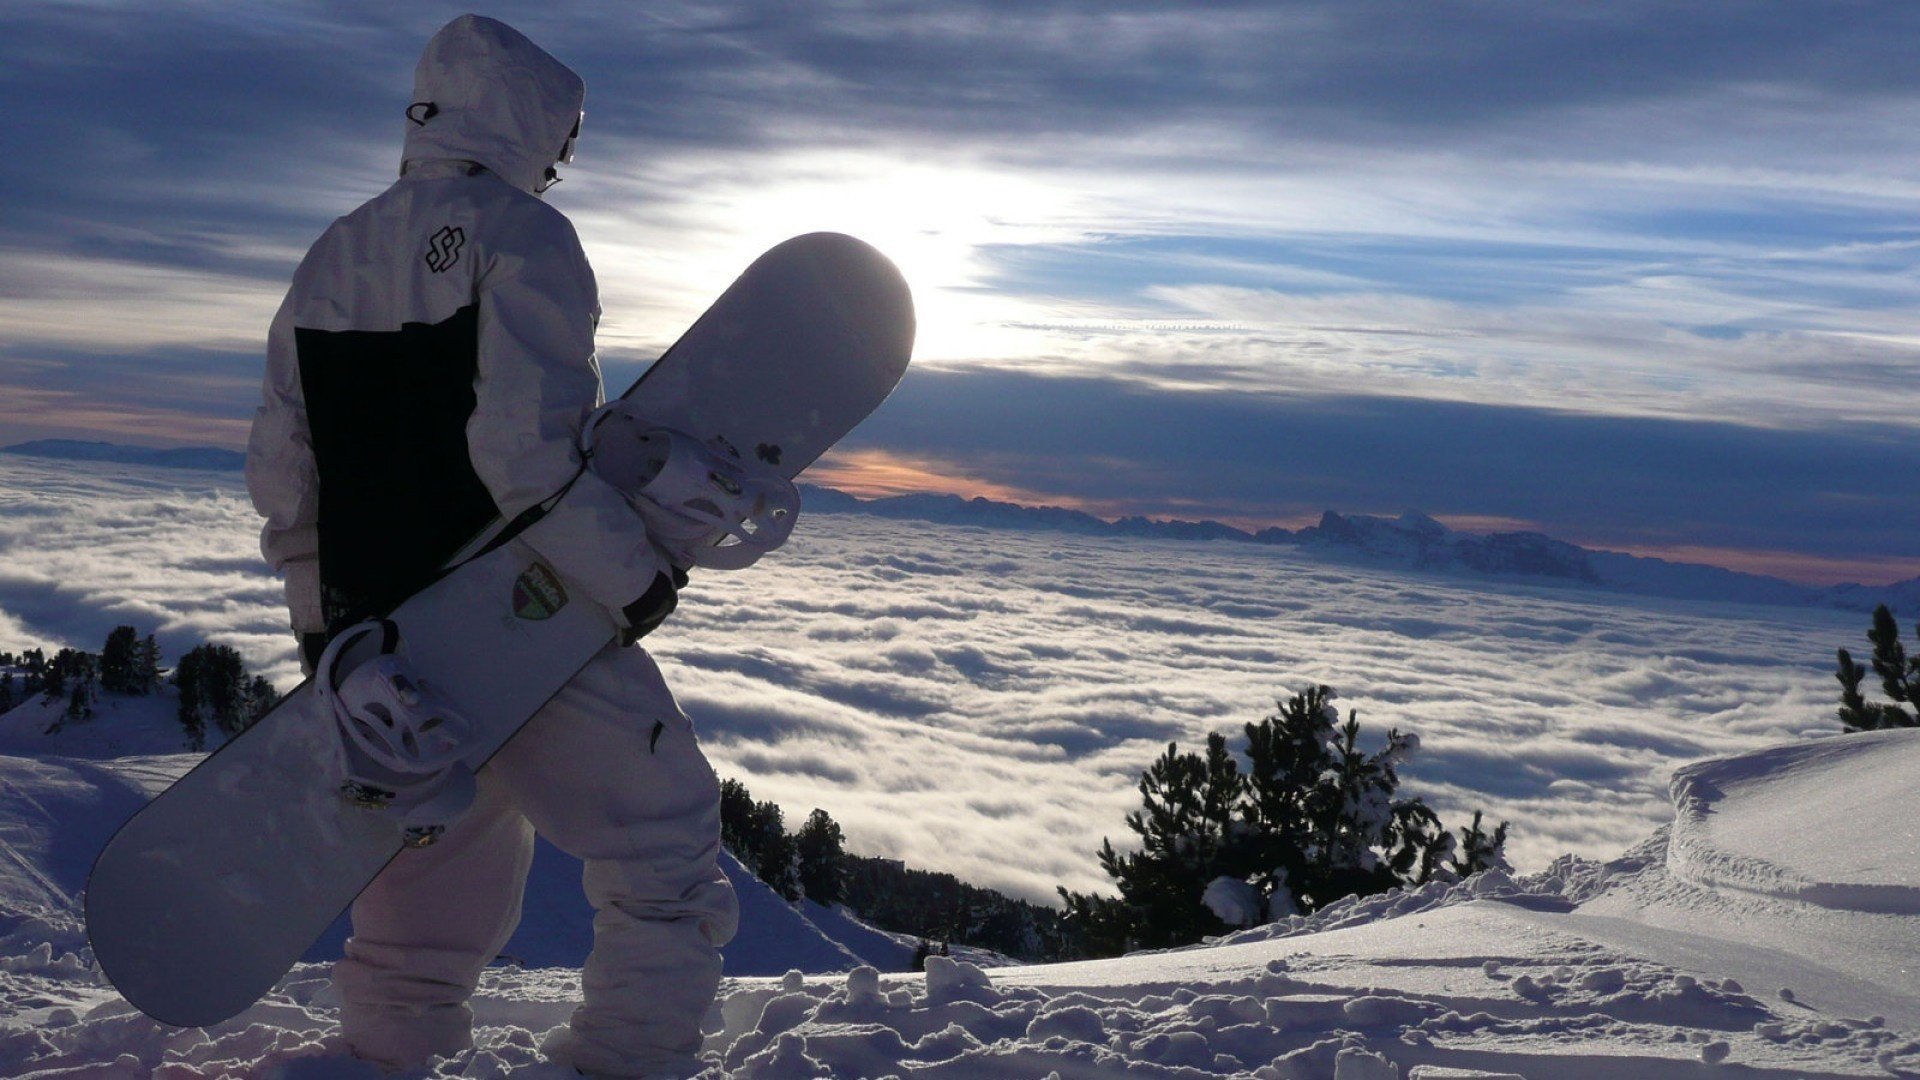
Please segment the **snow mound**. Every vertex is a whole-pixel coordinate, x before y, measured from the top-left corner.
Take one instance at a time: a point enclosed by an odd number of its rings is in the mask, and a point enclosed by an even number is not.
[[[1301,1080],[1671,1079],[1706,1075],[1920,1077],[1919,910],[1901,906],[1920,883],[1914,840],[1920,732],[1895,732],[1795,744],[1686,768],[1674,783],[1679,820],[1607,863],[1569,857],[1524,878],[1498,873],[1334,904],[1201,947],[1081,963],[991,968],[963,957],[929,957],[924,974],[889,974],[916,942],[871,929],[841,909],[788,903],[727,860],[745,912],[703,1048],[712,1079],[813,1080],[818,1077]],[[378,1071],[347,1057],[326,965],[301,964],[241,1016],[206,1029],[169,1029],[137,1014],[105,984],[86,949],[75,903],[91,855],[152,790],[193,763],[194,754],[107,756],[113,742],[152,750],[132,723],[43,734],[38,714],[0,725],[0,1076],[60,1080],[78,1076],[375,1080]],[[578,961],[592,935],[574,864],[552,852],[534,875],[515,962],[489,967],[474,998],[475,1046],[413,1075],[560,1080],[571,1072],[543,1058],[579,998]],[[154,738],[166,735],[163,707],[146,705]]]
[[[1702,887],[1739,890],[1843,911],[1915,915],[1920,909],[1920,783],[1920,729],[1853,734],[1780,746],[1682,767],[1669,788],[1677,811],[1668,848],[1667,867],[1676,879]]]

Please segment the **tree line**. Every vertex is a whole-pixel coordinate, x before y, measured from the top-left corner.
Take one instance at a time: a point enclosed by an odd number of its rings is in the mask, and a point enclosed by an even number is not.
[[[264,677],[250,674],[238,652],[226,645],[207,643],[192,646],[170,669],[163,667],[161,650],[151,632],[142,636],[134,626],[124,625],[111,629],[98,653],[62,647],[50,657],[40,648],[0,652],[0,714],[37,697],[44,702],[65,702],[46,730],[50,735],[70,724],[92,720],[101,692],[148,697],[167,684],[177,689],[177,715],[192,750],[204,750],[209,731],[230,738],[262,716],[280,699],[277,691]]]
[[[781,807],[772,801],[757,801],[742,782],[728,778],[721,783],[722,841],[745,868],[791,903],[805,898],[827,906],[842,904],[877,928],[918,937],[923,941],[918,959],[943,952],[948,944],[973,945],[1031,961],[1053,959],[1068,954],[1060,938],[1060,914],[1051,909],[960,881],[952,875],[912,869],[895,860],[854,856],[845,851],[845,831],[825,810],[815,809],[796,832],[787,832]]]
[[[744,867],[791,903],[806,898],[828,906],[846,901],[846,860],[843,831],[827,812],[816,808],[796,833],[787,833],[781,807],[772,801],[756,801],[741,781],[722,780],[720,805],[722,841]]]

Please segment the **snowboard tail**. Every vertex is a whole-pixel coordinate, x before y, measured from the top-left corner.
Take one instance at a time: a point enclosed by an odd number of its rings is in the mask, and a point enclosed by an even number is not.
[[[106,976],[131,1004],[156,1020],[183,1027],[215,1024],[244,1010],[265,994],[392,858],[403,856],[404,832],[390,816],[349,806],[334,785],[332,719],[308,680],[125,823],[95,861],[84,899],[90,944]],[[788,240],[760,257],[624,395],[652,422],[737,449],[792,479],[882,403],[905,371],[915,330],[910,292],[895,267],[869,245],[839,234],[815,233]],[[472,764],[484,764],[614,636],[618,625],[517,537],[528,521],[493,522],[449,563],[450,570],[390,611],[412,666],[451,697],[477,728]]]

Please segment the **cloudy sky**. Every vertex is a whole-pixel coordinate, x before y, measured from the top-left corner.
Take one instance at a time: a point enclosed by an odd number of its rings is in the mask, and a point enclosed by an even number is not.
[[[822,476],[853,491],[948,490],[1133,513],[1300,525],[1325,509],[1393,513],[1413,507],[1467,528],[1536,528],[1581,543],[1766,570],[1816,582],[1920,575],[1920,333],[1920,124],[1920,8],[1900,2],[1317,2],[1171,5],[961,2],[905,5],[853,1],[828,5],[512,3],[489,7],[580,70],[590,87],[580,158],[550,199],[574,218],[603,283],[602,356],[616,390],[645,366],[755,252],[790,234],[827,227],[860,234],[893,255],[914,283],[923,321],[914,374]],[[0,15],[0,181],[0,444],[46,436],[240,446],[254,400],[264,328],[299,255],[329,220],[391,182],[418,47],[460,7],[438,4],[118,2],[11,4]]]

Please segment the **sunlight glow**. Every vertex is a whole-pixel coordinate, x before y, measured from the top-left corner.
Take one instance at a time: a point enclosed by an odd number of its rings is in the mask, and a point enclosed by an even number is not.
[[[1010,300],[989,290],[979,254],[988,245],[1049,243],[1080,239],[1079,232],[1052,223],[1064,217],[1071,194],[1031,177],[964,163],[908,163],[895,158],[843,153],[805,156],[779,164],[780,179],[760,193],[741,222],[748,230],[770,234],[823,230],[847,232],[862,237],[893,259],[915,289],[919,326],[918,359],[988,358],[1022,354],[1025,335],[1008,329]]]
[[[953,463],[930,458],[902,456],[878,450],[833,451],[807,470],[804,481],[826,486],[863,499],[922,493],[952,494],[967,499],[978,498],[1029,505],[1053,505],[1086,510],[1082,502],[1069,496],[1030,490],[967,475]]]
[[[813,231],[842,231],[870,242],[898,265],[913,289],[919,319],[916,360],[1021,358],[1044,351],[1045,334],[1026,327],[1033,323],[1081,314],[1043,297],[1015,297],[994,286],[982,253],[993,246],[1080,242],[1089,234],[1074,224],[1076,192],[1035,175],[972,160],[907,160],[896,154],[845,150],[832,152],[761,153],[744,170],[739,158],[682,158],[670,163],[636,161],[591,178],[603,196],[574,215],[602,280],[604,344],[658,349],[757,253],[787,237]],[[697,253],[669,238],[702,236]]]

